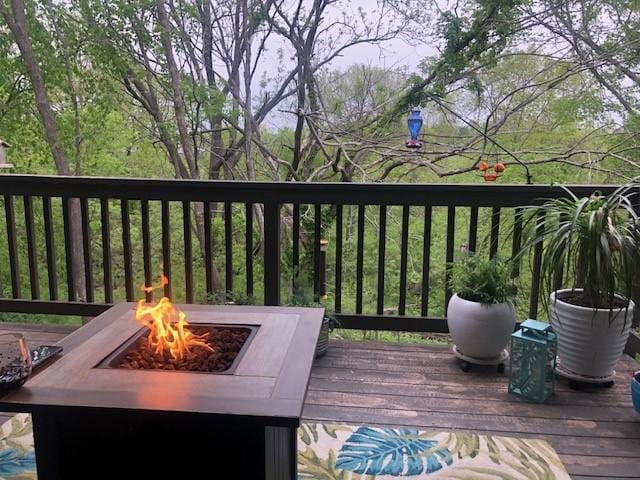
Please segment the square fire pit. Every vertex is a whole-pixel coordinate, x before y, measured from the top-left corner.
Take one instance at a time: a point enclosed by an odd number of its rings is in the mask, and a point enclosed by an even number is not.
[[[0,398],[0,410],[32,413],[39,480],[87,478],[116,480],[121,478],[160,479],[296,479],[296,437],[323,315],[323,309],[264,307],[179,305],[180,310],[186,313],[190,327],[197,329],[208,327],[237,332],[240,345],[226,369],[205,372],[209,361],[216,369],[218,364],[208,357],[198,363],[203,367],[200,371],[153,369],[120,367],[144,333],[134,316],[134,304],[118,304],[63,340],[64,354],[48,367],[28,380],[22,388]]]

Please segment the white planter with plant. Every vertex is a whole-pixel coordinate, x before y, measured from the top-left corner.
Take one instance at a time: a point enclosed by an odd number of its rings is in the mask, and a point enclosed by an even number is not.
[[[571,293],[581,294],[583,290],[562,289],[551,293],[549,309],[551,323],[559,337],[558,354],[560,358],[560,372],[573,372],[579,376],[585,376],[600,379],[609,380],[624,350],[632,323],[629,315],[633,315],[634,303],[630,302],[628,307],[614,308],[612,312],[607,309],[597,309],[573,304],[568,300],[561,300]],[[619,297],[620,303],[625,301]]]
[[[529,230],[523,247],[531,249],[539,242],[543,242],[541,270],[541,282],[544,292],[550,295],[548,310],[551,323],[558,335],[558,373],[574,380],[612,385],[615,365],[621,357],[629,334],[635,306],[630,299],[640,256],[640,224],[632,203],[637,202],[637,184],[620,187],[608,196],[596,193],[588,197],[577,197],[567,189],[567,197],[547,201],[540,206],[530,207]],[[560,279],[565,276],[561,284],[570,288],[559,289]]]
[[[455,294],[449,301],[447,312],[447,322],[454,344],[454,351],[459,357],[472,363],[498,363],[506,358],[506,347],[514,330],[516,322],[516,314],[513,303],[516,291],[515,286],[510,274],[510,269],[507,263],[494,259],[488,259],[465,252],[463,258],[452,266],[451,279],[450,284]]]

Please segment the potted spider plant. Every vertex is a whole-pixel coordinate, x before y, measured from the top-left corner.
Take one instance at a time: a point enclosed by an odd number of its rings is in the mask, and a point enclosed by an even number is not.
[[[447,310],[447,322],[454,344],[454,353],[460,358],[471,363],[501,363],[506,357],[505,348],[509,342],[516,323],[516,314],[513,302],[516,294],[516,287],[513,280],[509,263],[495,258],[491,259],[480,256],[463,249],[462,256],[451,268],[450,285],[455,294],[450,299]]]
[[[634,279],[638,271],[640,247],[640,222],[634,205],[638,200],[638,183],[619,187],[609,195],[596,192],[588,197],[578,197],[565,187],[566,197],[547,200],[540,206],[526,207],[529,211],[522,251],[531,251],[542,241],[541,283],[545,299],[549,294],[548,309],[550,321],[558,336],[558,373],[575,381],[612,385],[614,369],[622,354],[630,331],[635,306],[631,298]]]

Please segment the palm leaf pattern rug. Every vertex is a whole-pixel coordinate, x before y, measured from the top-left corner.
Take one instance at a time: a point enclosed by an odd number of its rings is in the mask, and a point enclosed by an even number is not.
[[[7,480],[37,480],[34,450],[33,445],[33,435],[31,423],[31,416],[27,414],[17,414],[0,426],[0,479]]]
[[[307,423],[298,429],[298,480],[415,480],[436,478],[486,480],[492,479],[509,480],[570,479],[554,449],[546,441],[448,432],[432,432],[403,427],[374,427],[331,424]],[[30,415],[18,414],[0,426],[0,480],[37,480],[31,421]]]
[[[486,480],[492,479],[509,480],[570,480],[569,476],[553,448],[547,441],[451,432],[422,431],[415,428],[397,427],[374,427],[331,424],[304,424],[299,428],[298,457],[298,480],[378,480],[461,479]]]

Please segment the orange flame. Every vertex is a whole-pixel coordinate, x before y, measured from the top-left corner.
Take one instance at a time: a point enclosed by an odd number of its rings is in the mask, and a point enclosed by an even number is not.
[[[176,308],[167,297],[162,297],[157,304],[152,303],[148,304],[142,299],[138,301],[135,313],[135,318],[150,330],[147,340],[150,346],[158,356],[182,359],[194,347],[198,346],[213,351],[211,347],[205,342],[205,336],[196,335],[186,328],[188,324],[184,313]],[[160,284],[155,286],[142,286],[141,290],[146,293],[150,293],[163,287],[168,284],[168,278],[163,275]]]

